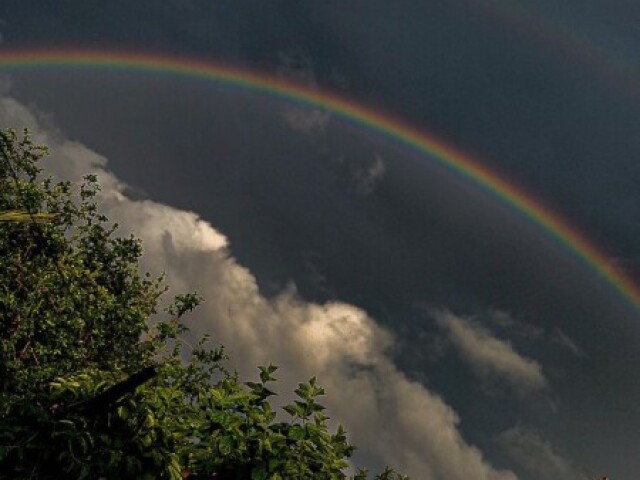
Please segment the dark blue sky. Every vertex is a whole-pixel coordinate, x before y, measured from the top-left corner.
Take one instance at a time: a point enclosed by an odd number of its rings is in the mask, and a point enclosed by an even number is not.
[[[640,472],[636,451],[640,429],[638,373],[640,316],[591,270],[530,222],[469,184],[439,170],[432,161],[359,128],[346,127],[339,119],[260,95],[191,80],[124,73],[43,69],[1,72],[8,78],[7,95],[39,114],[40,124],[107,157],[109,169],[130,185],[128,194],[196,212],[229,238],[231,255],[254,275],[264,297],[272,298],[293,281],[302,300],[313,302],[340,301],[359,307],[397,336],[391,355],[400,371],[442,397],[460,416],[459,432],[496,468],[510,469],[521,479],[608,473],[613,480],[635,479]],[[583,232],[634,279],[640,274],[639,165],[640,66],[632,54],[640,47],[639,8],[633,2],[460,0],[429,2],[405,1],[186,1],[38,2],[9,0],[0,5],[0,49],[68,47],[150,52],[200,58],[278,75],[327,90],[400,118],[471,154],[524,189]],[[540,366],[545,387],[522,386],[522,378],[534,379],[533,364]]]

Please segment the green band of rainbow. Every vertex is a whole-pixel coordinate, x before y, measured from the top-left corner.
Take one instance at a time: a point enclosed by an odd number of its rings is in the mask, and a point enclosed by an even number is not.
[[[0,50],[0,69],[9,72],[15,69],[53,67],[73,67],[106,68],[110,70],[142,71],[161,74],[169,74],[220,82],[245,88],[325,110],[356,123],[361,126],[406,145],[431,158],[462,177],[468,179],[539,226],[578,258],[583,261],[605,281],[621,294],[640,313],[640,288],[611,262],[605,255],[582,235],[550,210],[477,161],[428,134],[418,130],[399,120],[328,92],[309,88],[272,76],[200,60],[179,58],[145,53],[124,53],[108,51],[65,50]]]

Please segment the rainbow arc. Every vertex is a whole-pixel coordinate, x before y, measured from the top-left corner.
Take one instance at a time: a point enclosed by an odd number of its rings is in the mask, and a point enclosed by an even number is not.
[[[106,51],[66,50],[0,50],[0,71],[49,68],[79,68],[116,70],[153,73],[206,80],[236,86],[315,108],[320,108],[366,129],[407,146],[443,166],[455,174],[468,180],[536,225],[578,259],[584,263],[623,297],[636,311],[640,312],[640,288],[622,271],[611,262],[605,253],[558,215],[498,173],[489,169],[477,160],[429,134],[395,118],[329,92],[310,88],[274,76],[197,59],[187,59],[154,54]]]

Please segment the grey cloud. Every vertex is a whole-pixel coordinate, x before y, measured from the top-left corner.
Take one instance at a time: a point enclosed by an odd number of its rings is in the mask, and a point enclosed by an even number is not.
[[[358,192],[364,195],[371,194],[382,180],[386,172],[386,167],[381,155],[376,154],[373,162],[369,165],[357,169],[354,173],[354,181]]]
[[[0,75],[0,96],[4,96],[9,94],[11,90],[12,84],[11,78],[8,76],[4,75]]]
[[[214,333],[216,339],[226,346],[237,369],[244,375],[255,375],[255,366],[272,361],[283,366],[279,374],[281,392],[290,392],[295,383],[316,374],[330,394],[325,402],[335,421],[344,424],[360,449],[360,457],[369,461],[396,465],[415,478],[426,480],[445,478],[452,480],[516,480],[516,475],[509,471],[495,469],[487,463],[479,449],[466,443],[459,431],[460,418],[443,399],[420,384],[409,380],[400,372],[387,353],[394,344],[394,338],[361,309],[341,302],[313,303],[301,299],[292,287],[273,298],[267,298],[260,293],[254,276],[249,270],[238,264],[228,251],[226,238],[196,214],[151,201],[135,201],[124,195],[126,185],[106,169],[106,159],[80,144],[43,130],[34,115],[14,100],[3,98],[0,102],[1,125],[28,126],[34,130],[36,140],[48,143],[55,155],[45,165],[55,175],[75,180],[89,172],[97,173],[103,187],[102,200],[106,214],[121,225],[120,233],[132,231],[143,239],[144,253],[142,268],[154,272],[166,271],[166,278],[173,292],[198,290],[207,300],[192,319],[191,326],[195,333]]]
[[[489,319],[499,327],[507,330],[511,333],[517,336],[532,340],[535,340],[544,336],[544,329],[514,318],[512,315],[507,312],[496,310],[492,310],[489,314]]]
[[[317,87],[317,82],[311,57],[298,47],[290,50],[279,52],[278,56],[279,64],[276,70],[279,76],[299,84],[311,87]],[[294,130],[310,135],[323,133],[330,119],[331,115],[328,111],[321,109],[299,108],[294,106],[290,106],[282,111],[282,116],[288,125]]]
[[[277,73],[281,76],[301,84],[312,86],[316,86],[317,82],[311,57],[300,48],[294,48],[289,50],[278,52],[278,58],[279,64],[277,68]]]
[[[518,425],[508,430],[503,432],[496,438],[496,442],[507,455],[535,478],[547,479],[580,480],[588,477],[581,473],[566,459],[556,452],[550,442],[542,438],[532,430]]]
[[[584,351],[577,343],[564,333],[561,329],[556,327],[551,331],[550,338],[552,342],[566,349],[575,355],[575,356],[583,358],[586,357],[586,353]]]
[[[569,351],[577,357],[585,358],[586,354],[580,346],[564,332],[559,327],[554,327],[549,331],[514,318],[509,313],[495,310],[489,313],[489,320],[502,329],[506,330],[512,335],[531,340],[541,340],[550,342]]]
[[[323,133],[330,119],[330,113],[326,111],[318,109],[313,109],[290,107],[282,111],[282,116],[288,125],[294,130],[310,135]]]
[[[521,392],[541,390],[545,388],[548,383],[542,372],[541,366],[535,361],[519,355],[508,342],[501,340],[494,336],[485,328],[471,320],[458,317],[449,312],[436,312],[434,315],[439,326],[446,332],[452,343],[458,350],[462,358],[466,360],[472,370],[481,377],[497,377],[506,381],[513,387]]]

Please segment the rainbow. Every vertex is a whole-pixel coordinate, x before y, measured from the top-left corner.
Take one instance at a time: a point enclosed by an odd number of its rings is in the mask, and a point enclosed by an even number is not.
[[[588,68],[591,73],[600,79],[611,84],[618,90],[623,90],[635,101],[640,101],[640,71],[635,57],[631,58],[628,53],[603,47],[591,37],[546,13],[538,5],[517,0],[491,0],[487,2],[469,1],[469,6],[513,29],[518,34],[525,33],[537,41],[547,44],[554,55],[560,55],[564,61],[578,63]]]
[[[640,288],[626,275],[613,264],[603,252],[560,217],[497,173],[490,170],[481,163],[426,132],[417,129],[400,120],[329,92],[310,88],[273,76],[223,65],[208,61],[145,53],[126,53],[110,51],[64,50],[0,50],[0,71],[10,72],[17,70],[62,67],[87,68],[145,72],[208,80],[244,88],[315,108],[320,108],[410,148],[431,158],[455,174],[470,181],[541,228],[551,237],[584,263],[623,297],[636,311],[640,313]]]

